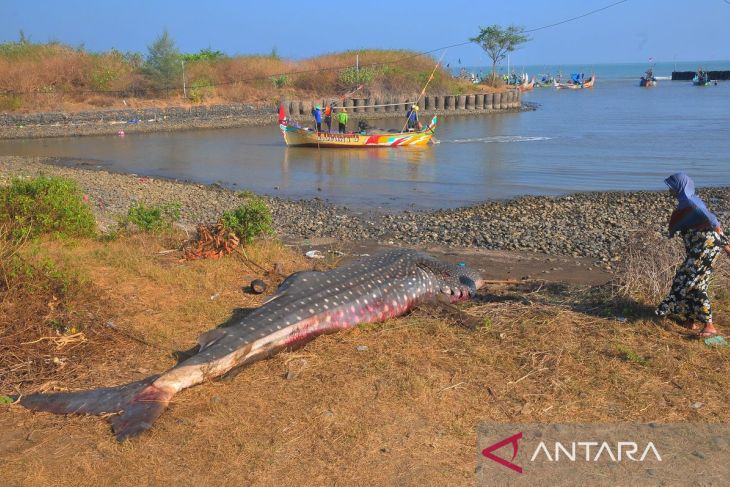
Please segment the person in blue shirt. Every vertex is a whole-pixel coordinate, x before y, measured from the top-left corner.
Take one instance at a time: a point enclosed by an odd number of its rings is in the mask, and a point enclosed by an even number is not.
[[[418,113],[419,107],[414,104],[407,113],[407,126],[408,130],[416,130],[418,125]]]
[[[313,117],[314,117],[316,129],[317,132],[321,132],[322,113],[321,106],[317,105],[313,108],[312,113]]]

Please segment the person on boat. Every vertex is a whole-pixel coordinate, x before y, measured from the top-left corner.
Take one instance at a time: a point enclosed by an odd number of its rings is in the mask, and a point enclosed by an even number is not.
[[[674,315],[679,317],[689,329],[697,331],[700,338],[715,336],[717,331],[712,322],[711,304],[707,292],[714,262],[723,249],[730,256],[730,239],[724,233],[716,216],[708,210],[703,201],[695,193],[694,181],[682,171],[664,179],[671,193],[677,200],[678,204],[671,216],[668,229],[670,237],[678,233],[683,239],[687,257],[676,272],[669,295],[660,303],[655,312],[660,316]]]
[[[417,127],[419,122],[418,119],[418,112],[419,108],[418,105],[413,104],[410,109],[407,113],[407,128],[410,130],[415,130]]]
[[[312,112],[315,122],[315,127],[317,132],[321,132],[322,113],[321,106],[317,105],[313,108]]]
[[[325,123],[327,126],[327,131],[331,133],[332,118],[332,114],[334,106],[333,103],[331,103],[325,107],[324,112],[324,119]]]
[[[346,133],[346,128],[349,118],[349,116],[346,109],[342,107],[342,109],[337,115],[338,124],[339,128],[339,133],[343,133],[342,134]]]

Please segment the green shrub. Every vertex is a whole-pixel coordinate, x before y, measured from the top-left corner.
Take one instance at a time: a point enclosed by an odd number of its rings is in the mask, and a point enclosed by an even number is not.
[[[272,76],[271,78],[273,85],[277,88],[282,88],[286,86],[289,82],[289,77],[285,75],[281,75],[277,76]]]
[[[371,82],[375,77],[377,73],[374,68],[362,67],[358,69],[354,67],[350,67],[343,70],[338,77],[338,81],[343,85],[347,87],[355,87],[360,84],[366,84]]]
[[[225,59],[227,56],[222,51],[216,50],[215,51],[210,48],[205,48],[196,53],[190,53],[182,54],[181,57],[184,61],[188,62],[207,61],[215,61],[221,59]]]
[[[188,91],[188,97],[192,102],[199,103],[206,99],[214,94],[214,87],[212,86],[212,82],[206,79],[199,79],[191,82]]]
[[[123,226],[133,225],[144,231],[158,233],[171,229],[173,224],[180,219],[180,211],[181,205],[178,203],[171,203],[159,205],[147,206],[142,202],[137,202],[130,207],[126,217],[122,222]]]
[[[90,55],[91,60],[89,65],[88,82],[89,87],[93,90],[101,91],[108,90],[115,88],[115,82],[120,83],[122,87],[125,81],[135,68],[134,60],[128,60],[126,56],[113,48],[109,53],[97,54]]]
[[[12,238],[33,237],[46,233],[57,234],[63,236],[93,236],[96,231],[96,221],[91,209],[83,200],[83,194],[74,181],[63,178],[41,176],[27,179],[13,178],[9,186],[0,189],[0,222],[7,224]]]
[[[242,242],[249,245],[255,238],[264,235],[269,235],[273,233],[273,221],[271,212],[263,198],[253,196],[249,198],[245,204],[233,210],[223,212],[222,220],[225,227],[235,232]]]

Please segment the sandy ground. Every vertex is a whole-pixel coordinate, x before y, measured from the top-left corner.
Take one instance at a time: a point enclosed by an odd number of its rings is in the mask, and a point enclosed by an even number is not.
[[[595,266],[595,259],[584,257],[577,257],[522,251],[508,251],[467,248],[453,248],[437,245],[425,245],[418,248],[446,261],[454,263],[463,262],[479,271],[484,278],[490,280],[545,282],[557,282],[575,285],[594,285],[605,284],[613,277],[612,273],[601,267]],[[372,240],[352,241],[341,241],[329,238],[318,238],[314,239],[287,239],[287,243],[298,249],[302,253],[318,250],[322,256],[342,256],[343,262],[362,256],[370,255],[382,249],[397,247]]]

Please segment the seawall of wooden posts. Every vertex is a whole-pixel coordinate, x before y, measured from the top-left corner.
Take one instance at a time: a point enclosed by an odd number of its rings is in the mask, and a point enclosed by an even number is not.
[[[458,95],[431,95],[422,97],[417,102],[418,96],[391,96],[352,98],[337,100],[335,104],[337,108],[346,108],[351,115],[367,118],[378,118],[392,114],[405,114],[412,105],[417,103],[421,112],[437,113],[448,112],[493,112],[520,109],[522,105],[521,92],[517,90],[509,90],[499,93],[481,93]],[[319,105],[323,108],[332,101],[325,99],[312,99],[308,100],[282,100],[288,117],[310,116],[314,106]]]
[[[147,108],[106,109],[82,112],[0,113],[0,139],[75,136],[182,130],[198,128],[223,128],[273,124],[277,122],[279,106],[267,103],[255,105],[235,103],[220,105],[205,105]],[[459,114],[481,114],[517,111],[524,108],[519,90],[509,90],[499,93],[480,93],[460,95],[430,95],[422,98],[417,102],[423,115],[448,113]],[[391,96],[337,100],[337,106],[347,108],[352,120],[359,118],[405,117],[405,113],[418,97],[414,96]],[[331,99],[319,100],[283,100],[288,117],[310,119],[313,105],[329,103]]]

